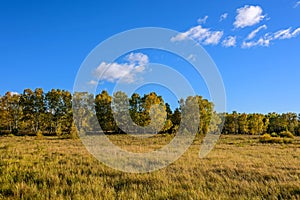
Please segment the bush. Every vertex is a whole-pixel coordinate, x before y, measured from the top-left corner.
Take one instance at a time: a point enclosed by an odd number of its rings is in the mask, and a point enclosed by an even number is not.
[[[294,136],[290,132],[286,131],[282,131],[279,135],[279,136],[275,133],[274,132],[270,135],[271,134],[265,134],[260,137],[259,141],[262,143],[292,143],[293,139]]]
[[[37,138],[42,138],[43,136],[43,134],[41,130],[38,130],[36,134]]]
[[[261,136],[260,139],[266,140],[271,138],[271,135],[269,134],[265,134]]]
[[[284,143],[284,142],[283,138],[277,137],[271,137],[271,139],[267,142],[272,143]]]
[[[292,143],[293,139],[289,138],[283,138],[283,142],[287,144],[288,143]]]
[[[79,138],[77,129],[74,123],[75,122],[73,122],[70,128],[70,131],[68,135],[67,133],[64,137],[64,138],[71,139],[75,139]]]
[[[277,133],[275,132],[274,132],[270,134],[272,135],[270,136],[274,137],[278,137]]]
[[[264,135],[260,137],[260,142],[263,143],[283,143],[283,138],[277,137],[273,137],[269,134],[264,134]]]
[[[287,131],[283,131],[279,133],[279,136],[285,138],[294,138],[294,136],[291,132]]]

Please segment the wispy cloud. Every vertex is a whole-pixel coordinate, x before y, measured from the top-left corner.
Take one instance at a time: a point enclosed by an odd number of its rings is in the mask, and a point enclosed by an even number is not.
[[[196,21],[200,24],[205,24],[208,18],[207,14],[205,17],[201,18],[200,18]]]
[[[185,40],[188,38],[192,39],[198,42],[199,43],[206,45],[215,45],[219,43],[224,33],[222,32],[224,31],[211,31],[210,29],[206,28],[204,28],[200,25],[199,25],[189,29],[188,31],[181,33],[171,38],[172,43],[173,42]]]
[[[298,28],[294,30],[291,29],[293,28],[289,28],[287,29],[283,29],[278,31],[274,33],[267,33],[262,37],[260,37],[260,39],[256,41],[244,41],[242,44],[242,48],[248,48],[256,46],[263,46],[267,47],[269,46],[271,41],[277,40],[290,39],[296,37],[300,34],[300,28]]]
[[[257,46],[262,46],[267,47],[271,44],[270,43],[273,39],[269,34],[265,34],[262,38],[261,36],[257,41],[243,41],[242,45],[240,46],[243,48],[249,48]]]
[[[296,8],[300,5],[300,1],[299,1],[295,3],[294,8]]]
[[[229,36],[222,41],[222,45],[225,47],[231,47],[236,46],[236,36]]]
[[[263,29],[267,29],[267,26],[265,25],[263,25],[259,27],[251,32],[247,37],[248,40],[253,39],[259,31]]]
[[[234,24],[235,28],[243,28],[248,26],[252,26],[258,23],[266,17],[263,15],[263,11],[261,7],[259,6],[255,6],[245,5],[244,7],[237,9],[237,16],[236,16]]]
[[[114,82],[120,80],[127,83],[131,83],[135,81],[136,80],[136,76],[137,74],[143,72],[145,69],[145,65],[149,64],[149,59],[147,55],[140,53],[130,53],[126,58],[127,63],[115,63],[117,62],[109,63],[103,62],[95,69],[94,74],[97,79],[103,81]],[[95,84],[96,82],[92,80],[89,84]]]
[[[207,28],[202,25],[206,23],[208,16],[203,17],[198,19],[199,25],[191,27],[187,31],[180,33],[170,39],[173,42],[186,40],[187,38],[195,40],[198,43],[204,45],[220,45],[224,47],[231,47],[238,46],[244,48],[249,48],[257,46],[268,47],[276,40],[290,39],[296,37],[300,34],[300,28],[292,29],[294,28],[282,29],[272,32],[264,32],[268,28],[266,24],[261,25],[254,29],[246,35],[239,35],[241,28],[253,26],[263,21],[269,20],[261,7],[257,5],[246,5],[241,7],[236,10],[236,16],[233,24],[235,28],[234,30],[235,34],[228,34],[228,36],[224,37],[225,32],[222,30],[212,30],[211,28]],[[219,21],[223,21],[228,17],[228,13],[223,13],[220,17]]]
[[[298,28],[293,31],[292,32],[292,28],[287,28],[289,29],[280,30],[274,33],[274,39],[289,39],[297,36],[300,32],[300,28]]]
[[[228,17],[228,13],[225,13],[221,15],[219,20],[220,22],[224,20]]]

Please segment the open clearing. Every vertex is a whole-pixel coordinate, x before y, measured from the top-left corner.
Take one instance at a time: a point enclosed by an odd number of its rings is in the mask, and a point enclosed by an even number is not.
[[[201,142],[197,140],[183,156],[175,162],[164,169],[150,173],[141,174],[125,173],[107,167],[91,156],[79,140],[62,139],[55,137],[45,137],[41,139],[26,136],[22,137],[0,137],[0,199],[300,199],[300,137],[296,138],[292,144],[260,144],[257,136],[243,136],[223,135],[208,156],[203,159],[197,158]],[[115,135],[110,137],[113,142],[123,148],[131,151],[142,152],[147,148],[152,149],[158,148],[169,141],[173,137],[162,135],[147,140],[148,145],[123,135]]]

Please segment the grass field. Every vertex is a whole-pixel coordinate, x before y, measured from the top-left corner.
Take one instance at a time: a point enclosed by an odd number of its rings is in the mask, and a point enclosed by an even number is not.
[[[79,140],[61,139],[53,137],[45,137],[41,139],[34,137],[4,137],[0,138],[0,199],[300,199],[300,138],[296,138],[292,144],[260,144],[258,137],[250,136],[222,136],[215,147],[208,156],[203,159],[197,158],[200,145],[200,140],[195,141],[188,151],[178,160],[164,169],[150,173],[140,174],[123,173],[107,167],[91,156]],[[158,136],[151,139],[149,147],[122,135],[110,136],[112,141],[123,148],[139,152],[145,148],[154,149],[164,144],[172,138],[168,136]]]

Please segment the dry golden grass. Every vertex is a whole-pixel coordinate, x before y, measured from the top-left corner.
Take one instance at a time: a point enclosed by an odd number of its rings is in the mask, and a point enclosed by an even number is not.
[[[258,137],[250,136],[222,136],[218,143],[208,156],[203,159],[198,159],[198,153],[201,141],[197,139],[187,152],[178,160],[164,169],[150,173],[140,174],[123,173],[105,166],[90,155],[82,144],[80,140],[61,139],[53,137],[38,138],[34,137],[0,137],[0,199],[300,199],[300,139],[296,138],[292,144],[261,144]],[[155,149],[168,142],[173,137],[167,136],[158,136],[147,140],[148,146],[138,140],[123,135],[109,136],[113,142],[125,149],[143,153],[147,149]]]

